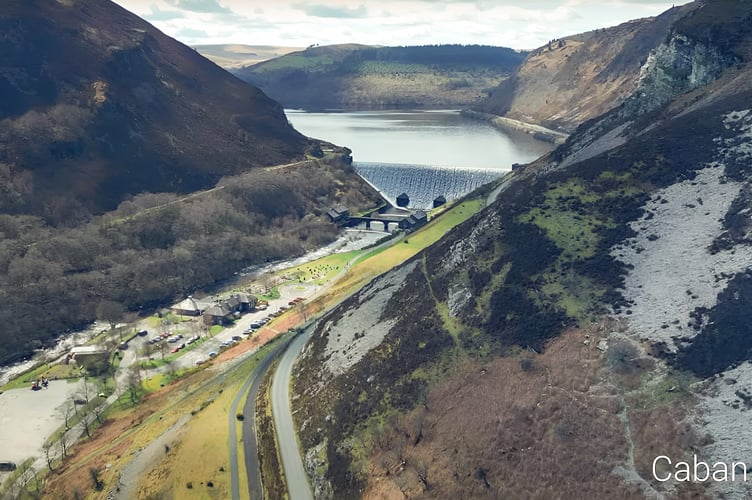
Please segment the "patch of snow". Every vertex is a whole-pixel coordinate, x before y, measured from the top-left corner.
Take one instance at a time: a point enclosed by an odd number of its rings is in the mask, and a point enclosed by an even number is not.
[[[384,338],[395,324],[397,320],[379,321],[391,296],[403,286],[408,276],[414,269],[418,262],[414,261],[375,280],[365,288],[359,295],[359,304],[357,309],[350,309],[334,323],[327,324],[326,331],[328,336],[325,351],[326,362],[325,367],[335,376],[344,373],[359,361],[371,350],[381,344]]]

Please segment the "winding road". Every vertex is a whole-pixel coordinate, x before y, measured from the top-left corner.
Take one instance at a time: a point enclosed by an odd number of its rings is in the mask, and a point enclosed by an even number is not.
[[[248,377],[233,401],[228,415],[230,451],[231,488],[233,500],[241,499],[239,484],[238,455],[238,440],[236,430],[236,422],[237,408],[244,395],[247,395],[243,411],[244,418],[242,426],[242,439],[250,499],[263,499],[263,493],[258,455],[255,419],[256,403],[259,387],[264,375],[277,357],[289,345],[290,339],[276,347],[261,360]]]
[[[278,443],[287,484],[289,497],[293,500],[313,500],[313,496],[308,478],[303,463],[290,407],[290,383],[293,364],[301,350],[305,345],[312,331],[311,325],[303,333],[294,338],[281,358],[272,382],[272,408]]]

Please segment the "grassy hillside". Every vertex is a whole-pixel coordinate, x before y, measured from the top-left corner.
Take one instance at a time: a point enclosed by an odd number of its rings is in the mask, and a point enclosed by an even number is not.
[[[124,198],[143,192],[188,192],[212,187],[222,176],[237,174],[254,168],[303,159],[312,145],[288,124],[282,107],[253,86],[247,85],[190,49],[109,0],[100,2],[51,2],[44,0],[7,0],[0,12],[0,30],[7,35],[0,41],[0,195],[0,213],[34,214],[56,224],[71,226],[116,207]]]
[[[355,108],[368,109],[383,108],[464,106],[482,97],[508,75],[522,60],[525,54],[501,47],[448,45],[411,47],[375,47],[350,44],[309,48],[236,71],[239,77],[254,84],[287,107],[310,109],[341,108]]]
[[[704,483],[658,482],[652,473],[652,459],[664,453],[675,462],[696,454],[716,460],[749,453],[748,445],[732,436],[746,425],[750,386],[749,289],[749,192],[750,68],[746,59],[740,59],[706,87],[683,91],[669,105],[641,114],[641,107],[624,107],[581,126],[561,149],[516,173],[496,201],[403,266],[379,278],[321,321],[302,359],[294,386],[302,446],[320,464],[312,477],[317,487],[330,489],[335,497],[400,497],[473,498],[611,496],[616,498],[749,496],[748,486]],[[701,74],[706,59],[684,55],[707,51],[707,37],[681,39],[688,50],[669,52],[677,59],[656,62],[674,67],[681,62]],[[745,26],[722,24],[736,44],[712,48],[725,56],[750,40]],[[601,129],[617,122],[619,135]],[[691,417],[703,411],[702,423]]]

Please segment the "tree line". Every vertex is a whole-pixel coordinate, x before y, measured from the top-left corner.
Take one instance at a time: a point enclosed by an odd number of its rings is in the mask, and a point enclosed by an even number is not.
[[[47,344],[62,333],[80,328],[96,319],[103,303],[114,302],[133,312],[161,307],[182,296],[230,277],[244,267],[290,257],[333,241],[338,231],[323,215],[332,205],[341,203],[355,210],[375,206],[379,196],[361,181],[345,162],[311,161],[306,166],[272,171],[258,171],[221,180],[216,189],[204,195],[179,200],[176,194],[162,193],[137,195],[123,203],[114,211],[73,228],[52,227],[36,216],[0,214],[0,341],[0,363],[12,362]]]

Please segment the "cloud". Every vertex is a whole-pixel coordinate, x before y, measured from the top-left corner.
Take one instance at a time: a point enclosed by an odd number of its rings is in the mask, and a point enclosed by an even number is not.
[[[156,5],[151,5],[151,13],[146,13],[142,16],[146,19],[152,22],[163,22],[177,19],[181,19],[185,17],[183,12],[175,10],[163,10],[159,9]]]
[[[192,12],[205,13],[232,13],[230,9],[219,4],[218,0],[168,0],[168,3],[177,8]]]
[[[362,4],[356,8],[352,8],[326,5],[322,4],[305,4],[299,3],[293,5],[293,8],[299,10],[312,17],[327,18],[364,18],[368,16],[368,9]]]
[[[185,27],[176,32],[176,38],[181,39],[204,39],[209,37],[209,35],[206,31],[193,28]]]

